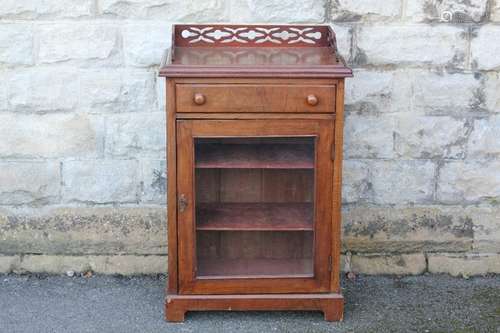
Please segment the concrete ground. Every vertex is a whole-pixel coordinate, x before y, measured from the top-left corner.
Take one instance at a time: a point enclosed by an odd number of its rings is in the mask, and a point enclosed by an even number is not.
[[[293,312],[233,313],[223,312],[201,313],[188,313],[185,323],[171,324],[163,320],[163,304],[165,277],[127,277],[94,276],[89,278],[79,277],[29,275],[0,275],[0,332],[180,332],[356,332],[500,332],[500,276],[479,277],[466,280],[447,276],[431,275],[398,278],[359,276],[356,281],[343,281],[343,291],[346,298],[345,321],[340,323],[329,323],[324,321],[321,313]]]

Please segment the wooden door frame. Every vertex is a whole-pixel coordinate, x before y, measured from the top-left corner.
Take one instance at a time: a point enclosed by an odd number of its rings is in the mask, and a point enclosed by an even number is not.
[[[298,122],[294,120],[177,120],[177,194],[185,196],[189,203],[185,212],[177,212],[178,252],[178,286],[180,294],[229,294],[276,293],[308,293],[327,292],[331,291],[332,230],[333,204],[333,160],[334,130],[335,122],[331,119],[309,119]],[[237,137],[254,137],[265,136],[276,137],[291,136],[317,136],[316,152],[315,197],[314,278],[256,278],[195,279],[196,259],[195,201],[194,166],[194,137]]]

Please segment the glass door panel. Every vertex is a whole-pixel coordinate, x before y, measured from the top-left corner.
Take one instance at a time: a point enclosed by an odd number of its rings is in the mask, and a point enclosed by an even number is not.
[[[314,273],[314,193],[316,136],[305,137],[259,137],[237,138],[195,138],[194,145],[195,181],[196,277],[200,279],[207,278],[241,278],[312,277]]]

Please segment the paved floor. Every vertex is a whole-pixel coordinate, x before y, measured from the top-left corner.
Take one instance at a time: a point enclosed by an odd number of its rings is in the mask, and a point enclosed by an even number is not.
[[[487,332],[500,333],[500,276],[473,278],[467,280],[442,276],[429,275],[403,278],[360,276],[355,282],[343,281],[343,290],[346,298],[345,319],[343,323],[326,323],[320,313],[295,312],[235,313],[220,312],[204,313],[188,313],[185,323],[169,324],[163,320],[162,305],[165,277],[136,277],[132,278],[96,276],[90,278],[58,276],[27,276],[0,275],[0,332],[179,332],[342,332]]]

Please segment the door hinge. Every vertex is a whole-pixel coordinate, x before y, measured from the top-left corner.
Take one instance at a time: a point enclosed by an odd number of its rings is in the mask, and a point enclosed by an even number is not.
[[[330,273],[332,270],[332,257],[330,254],[328,261],[328,269]]]
[[[334,160],[335,160],[336,151],[336,147],[335,143],[332,143],[331,150],[331,159]]]

